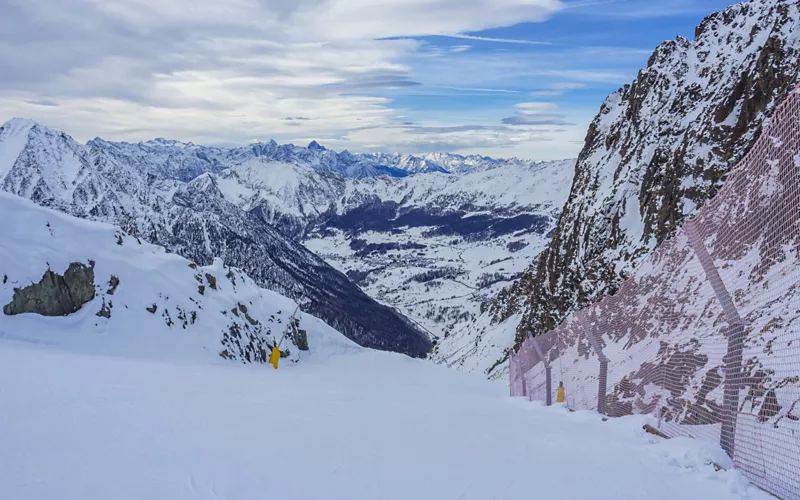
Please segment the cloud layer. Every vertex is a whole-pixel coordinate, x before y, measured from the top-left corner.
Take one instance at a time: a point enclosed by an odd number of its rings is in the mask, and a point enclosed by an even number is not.
[[[547,20],[566,5],[559,0],[228,0],[5,0],[0,28],[0,122],[13,116],[31,117],[61,128],[83,140],[99,135],[116,140],[140,140],[158,136],[218,144],[236,144],[272,138],[282,141],[320,139],[330,146],[354,150],[393,149],[418,152],[443,149],[505,148],[557,138],[576,122],[554,108],[537,102],[517,103],[514,116],[503,118],[513,103],[492,112],[482,109],[467,117],[463,111],[436,118],[432,112],[414,116],[398,102],[402,93],[420,94],[437,89],[452,93],[525,95],[525,89],[502,89],[502,79],[560,80],[543,86],[534,96],[558,96],[586,85],[570,80],[598,78],[589,72],[578,74],[568,68],[544,67],[502,52],[477,52],[471,44],[538,45],[539,41],[472,35],[486,29]],[[439,47],[419,38],[428,35],[447,37],[458,44]],[[570,142],[582,132],[576,129],[569,132]],[[599,78],[619,77],[611,72]]]

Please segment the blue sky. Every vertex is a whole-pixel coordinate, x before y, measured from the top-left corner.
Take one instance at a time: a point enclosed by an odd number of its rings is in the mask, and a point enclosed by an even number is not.
[[[692,39],[695,27],[707,14],[727,7],[729,1],[557,0],[233,0],[225,3],[207,0],[120,0],[112,3],[93,0],[11,0],[0,25],[0,121],[16,116],[30,117],[63,130],[83,141],[98,135],[108,139],[135,141],[160,136],[203,143],[229,145],[271,139],[302,144],[314,139],[329,147],[354,151],[455,152],[543,159],[573,157],[579,152],[586,128],[607,95],[633,79],[658,44],[679,35]]]

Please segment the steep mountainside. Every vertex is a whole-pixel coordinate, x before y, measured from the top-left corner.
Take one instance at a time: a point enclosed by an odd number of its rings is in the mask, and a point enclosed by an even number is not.
[[[219,168],[219,162],[196,161],[174,154],[136,156],[97,146],[98,140],[84,147],[62,132],[57,132],[30,121],[14,119],[0,128],[0,186],[3,190],[76,216],[111,222],[133,235],[163,246],[199,263],[208,263],[214,257],[221,257],[228,263],[244,270],[261,286],[276,291],[300,302],[306,311],[320,317],[361,345],[419,355],[425,354],[431,346],[428,338],[397,313],[371,299],[344,275],[264,221],[261,217],[244,211],[223,197],[212,174],[204,173],[188,182],[184,181],[205,169]]]
[[[570,310],[614,292],[658,242],[674,231],[696,208],[715,194],[729,169],[746,153],[770,116],[777,101],[797,84],[800,43],[800,14],[796,0],[754,0],[708,16],[697,29],[694,41],[678,38],[660,45],[634,82],[609,96],[591,125],[576,166],[575,180],[552,242],[519,281],[501,293],[492,304],[490,324],[515,324],[517,342],[529,333],[540,334],[556,326]]]
[[[0,305],[4,306],[0,318],[0,338],[118,356],[177,360],[199,360],[205,363],[226,360],[266,363],[273,345],[279,344],[286,361],[298,361],[311,355],[358,349],[351,341],[318,319],[299,310],[295,301],[260,287],[247,275],[217,259],[211,265],[202,266],[129,235],[112,225],[83,220],[39,206],[17,196],[0,192],[0,212],[4,215],[3,237],[0,241]],[[51,308],[77,299],[67,311],[57,311]],[[69,269],[82,269],[82,280],[71,279]]]

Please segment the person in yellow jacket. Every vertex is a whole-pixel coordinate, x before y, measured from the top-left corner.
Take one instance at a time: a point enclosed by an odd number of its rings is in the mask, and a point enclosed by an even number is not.
[[[269,359],[269,363],[277,370],[280,357],[280,351],[277,346],[273,346]]]
[[[563,381],[560,381],[557,390],[556,402],[559,403],[564,403],[565,401],[565,389],[563,385]]]

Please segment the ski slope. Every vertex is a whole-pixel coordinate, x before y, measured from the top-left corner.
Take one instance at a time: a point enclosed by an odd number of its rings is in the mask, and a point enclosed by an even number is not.
[[[770,499],[735,472],[715,471],[710,461],[724,461],[720,451],[686,439],[663,440],[642,432],[642,416],[602,421],[597,415],[541,406],[507,396],[507,386],[419,360],[363,349],[317,351],[302,363],[284,365],[277,371],[257,365],[201,361],[116,357],[69,351],[41,340],[36,343],[0,336],[0,498],[14,500],[343,499],[617,499]]]

